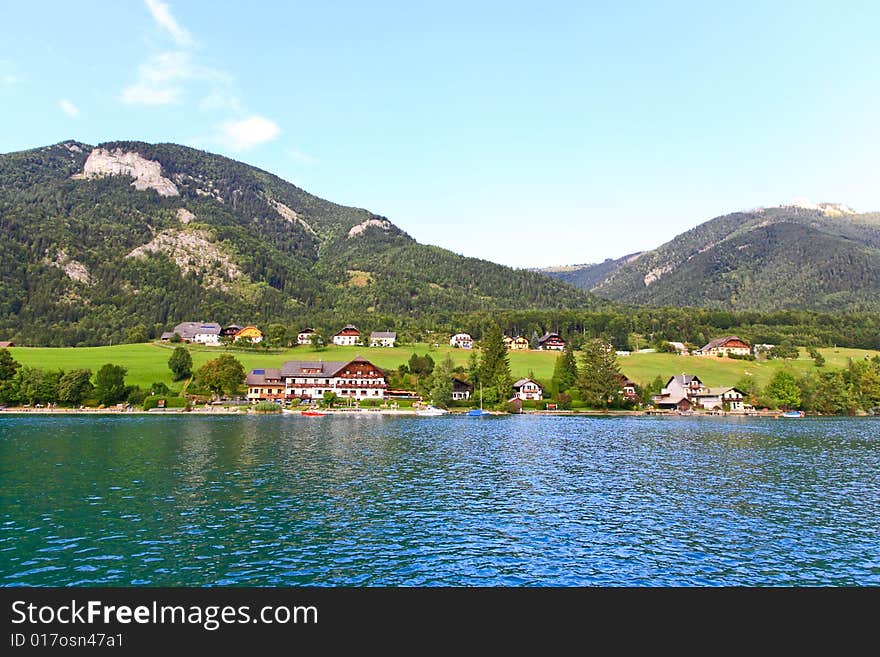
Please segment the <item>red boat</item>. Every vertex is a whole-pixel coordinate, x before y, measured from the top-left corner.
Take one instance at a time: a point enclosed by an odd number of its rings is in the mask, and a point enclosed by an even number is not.
[[[319,411],[305,410],[301,412],[302,417],[303,416],[324,416],[327,414]]]

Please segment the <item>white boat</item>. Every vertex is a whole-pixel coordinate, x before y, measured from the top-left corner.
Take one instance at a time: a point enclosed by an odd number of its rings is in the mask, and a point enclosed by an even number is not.
[[[416,414],[420,416],[436,416],[445,415],[449,411],[430,405],[422,409],[417,410]]]

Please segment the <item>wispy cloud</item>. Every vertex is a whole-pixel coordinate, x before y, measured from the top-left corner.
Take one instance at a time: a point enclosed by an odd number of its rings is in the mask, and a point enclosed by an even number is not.
[[[77,118],[80,112],[76,105],[73,102],[66,98],[59,99],[59,108],[68,116],[72,118]]]
[[[159,105],[173,104],[179,102],[183,91],[180,83],[192,77],[191,55],[183,51],[173,51],[159,54],[152,57],[138,67],[138,77],[135,83],[123,89],[121,96],[122,102],[128,104]]]
[[[308,165],[315,164],[319,161],[314,157],[297,149],[291,149],[288,153],[291,159],[299,163]]]
[[[169,5],[157,0],[145,0],[146,5],[156,23],[169,34],[178,46],[183,47],[187,47],[193,45],[193,40],[189,32],[179,24],[171,13]]]
[[[272,120],[257,114],[243,119],[224,122],[218,126],[217,140],[234,151],[244,151],[277,138],[281,132],[279,126]]]
[[[16,74],[14,65],[10,61],[4,60],[0,60],[0,87],[10,87],[19,82],[19,78]]]

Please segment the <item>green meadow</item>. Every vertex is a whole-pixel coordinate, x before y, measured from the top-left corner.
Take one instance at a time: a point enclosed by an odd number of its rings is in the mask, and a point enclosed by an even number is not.
[[[797,373],[817,370],[806,350],[802,350],[797,360],[749,361],[658,353],[642,353],[619,357],[618,361],[624,374],[643,386],[659,375],[663,378],[682,373],[696,374],[709,386],[732,385],[748,375],[763,387],[777,370],[785,368]],[[55,348],[15,347],[9,349],[15,359],[23,364],[50,369],[88,368],[96,371],[105,363],[122,364],[128,371],[126,382],[147,388],[154,382],[163,382],[177,389],[181,383],[173,383],[167,364],[173,346],[148,343],[99,347]],[[343,361],[361,355],[380,367],[391,370],[407,362],[412,354],[429,354],[437,363],[449,354],[455,363],[467,367],[470,351],[422,344],[391,348],[345,347],[330,346],[318,352],[309,346],[301,346],[278,353],[264,353],[189,345],[195,368],[222,353],[230,353],[240,360],[246,370],[262,367],[278,367],[287,360],[310,360]],[[549,381],[559,352],[526,351],[509,353],[512,375],[517,378],[532,374],[540,380]],[[880,354],[876,351],[838,348],[819,349],[827,361],[824,370],[846,367],[848,359],[860,359]]]

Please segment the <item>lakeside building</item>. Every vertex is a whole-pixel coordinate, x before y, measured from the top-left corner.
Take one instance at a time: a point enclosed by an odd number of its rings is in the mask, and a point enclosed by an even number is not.
[[[370,334],[370,347],[394,347],[395,345],[397,335],[396,332],[375,331]]]
[[[348,324],[338,332],[332,336],[331,341],[333,344],[341,346],[353,346],[361,344],[361,332],[356,326]]]
[[[275,401],[286,399],[285,384],[281,376],[281,372],[280,368],[266,368],[264,369],[254,369],[249,372],[246,378],[247,392],[247,399],[252,402],[261,401]]]
[[[341,398],[358,400],[371,399],[380,400],[384,399],[387,386],[384,371],[360,356],[350,361],[287,361],[277,370],[269,368],[252,370],[248,375],[248,399],[252,401],[298,398],[305,401],[320,400],[326,392],[332,392]],[[283,386],[283,391],[279,394],[279,386]]]
[[[452,401],[458,401],[467,400],[471,398],[472,388],[471,384],[456,377],[452,377]]]
[[[751,352],[751,348],[750,344],[736,336],[725,336],[725,337],[712,340],[700,349],[694,351],[694,355],[724,357],[732,354],[740,356],[748,356]]]
[[[524,378],[517,381],[513,384],[514,397],[524,401],[531,400],[541,400],[543,397],[543,387],[534,380],[528,378]]]
[[[564,350],[566,342],[558,333],[548,332],[538,339],[538,350],[556,350],[560,351]]]
[[[702,408],[706,410],[723,410],[726,404],[730,412],[741,412],[745,411],[744,393],[738,389],[730,386],[713,388],[705,386],[696,375],[681,374],[673,376],[669,379],[659,395],[653,396],[653,401],[657,408],[675,410],[690,410],[694,408]]]

